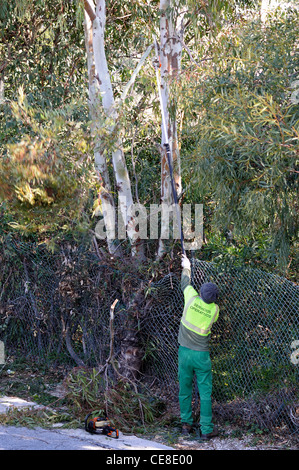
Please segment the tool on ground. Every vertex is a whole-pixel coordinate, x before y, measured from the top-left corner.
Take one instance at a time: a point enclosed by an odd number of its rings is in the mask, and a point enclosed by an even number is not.
[[[111,426],[110,423],[109,419],[106,417],[92,417],[92,413],[90,413],[86,416],[85,421],[85,430],[90,433],[95,434],[97,434],[96,433],[105,435],[109,437],[118,439],[119,437],[119,430],[116,428]]]
[[[157,86],[159,95],[163,127],[166,152],[167,156],[172,190],[173,198],[177,213],[177,221],[180,234],[181,242],[182,254],[185,254],[184,244],[183,237],[183,233],[177,195],[174,183],[173,174],[173,170],[171,152],[168,139],[168,133],[166,123],[165,113],[164,112],[163,101],[161,92],[161,88],[159,76],[159,70],[160,64],[158,48],[157,42],[155,36],[153,36],[155,47],[156,55],[156,59],[154,62],[154,67],[156,72]]]

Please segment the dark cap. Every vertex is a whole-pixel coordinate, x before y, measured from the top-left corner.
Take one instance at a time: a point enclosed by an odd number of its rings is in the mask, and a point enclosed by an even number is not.
[[[210,283],[204,283],[201,287],[200,291],[200,295],[203,301],[207,303],[212,303],[216,302],[219,295],[219,292],[218,288],[215,284],[208,282]]]

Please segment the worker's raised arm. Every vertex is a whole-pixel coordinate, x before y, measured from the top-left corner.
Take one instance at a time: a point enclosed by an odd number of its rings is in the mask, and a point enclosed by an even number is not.
[[[181,288],[183,292],[188,285],[190,285],[191,281],[191,265],[189,260],[187,256],[186,255],[182,255],[182,261],[181,265],[183,269],[182,268],[181,281]]]

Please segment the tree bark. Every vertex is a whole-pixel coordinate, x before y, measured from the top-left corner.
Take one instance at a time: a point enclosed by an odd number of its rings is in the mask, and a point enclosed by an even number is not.
[[[107,230],[112,223],[114,229],[114,234],[116,230],[115,209],[114,199],[111,194],[111,184],[106,159],[101,148],[101,141],[99,137],[99,108],[100,104],[99,100],[100,94],[100,89],[96,74],[93,49],[93,31],[92,22],[89,15],[85,10],[85,21],[84,25],[85,31],[85,41],[87,57],[88,78],[89,82],[89,107],[91,119],[91,130],[94,141],[94,149],[95,167],[101,186],[99,195],[102,205],[104,222]],[[114,240],[107,237],[107,245],[109,253],[113,255],[120,255],[119,250],[115,245]],[[88,3],[89,8],[89,12],[93,12],[91,7]],[[111,216],[113,219],[111,222]]]
[[[142,361],[142,357],[143,355],[139,337],[138,320],[140,313],[141,306],[144,301],[144,286],[142,282],[134,293],[131,293],[131,300],[127,304],[127,319],[124,328],[124,336],[121,345],[121,351],[118,363],[119,365],[119,371],[122,376],[134,382],[138,379],[140,372]]]

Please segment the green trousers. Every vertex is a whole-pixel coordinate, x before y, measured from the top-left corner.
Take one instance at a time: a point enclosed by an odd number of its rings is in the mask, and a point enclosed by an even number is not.
[[[180,346],[178,355],[179,363],[178,371],[179,379],[179,403],[180,407],[181,421],[192,425],[193,421],[192,416],[192,403],[193,381],[194,373],[196,377],[200,399],[200,421],[201,431],[203,434],[207,434],[213,431],[214,426],[212,422],[212,405],[211,401],[212,385],[212,375],[210,355],[208,351],[196,351]]]

